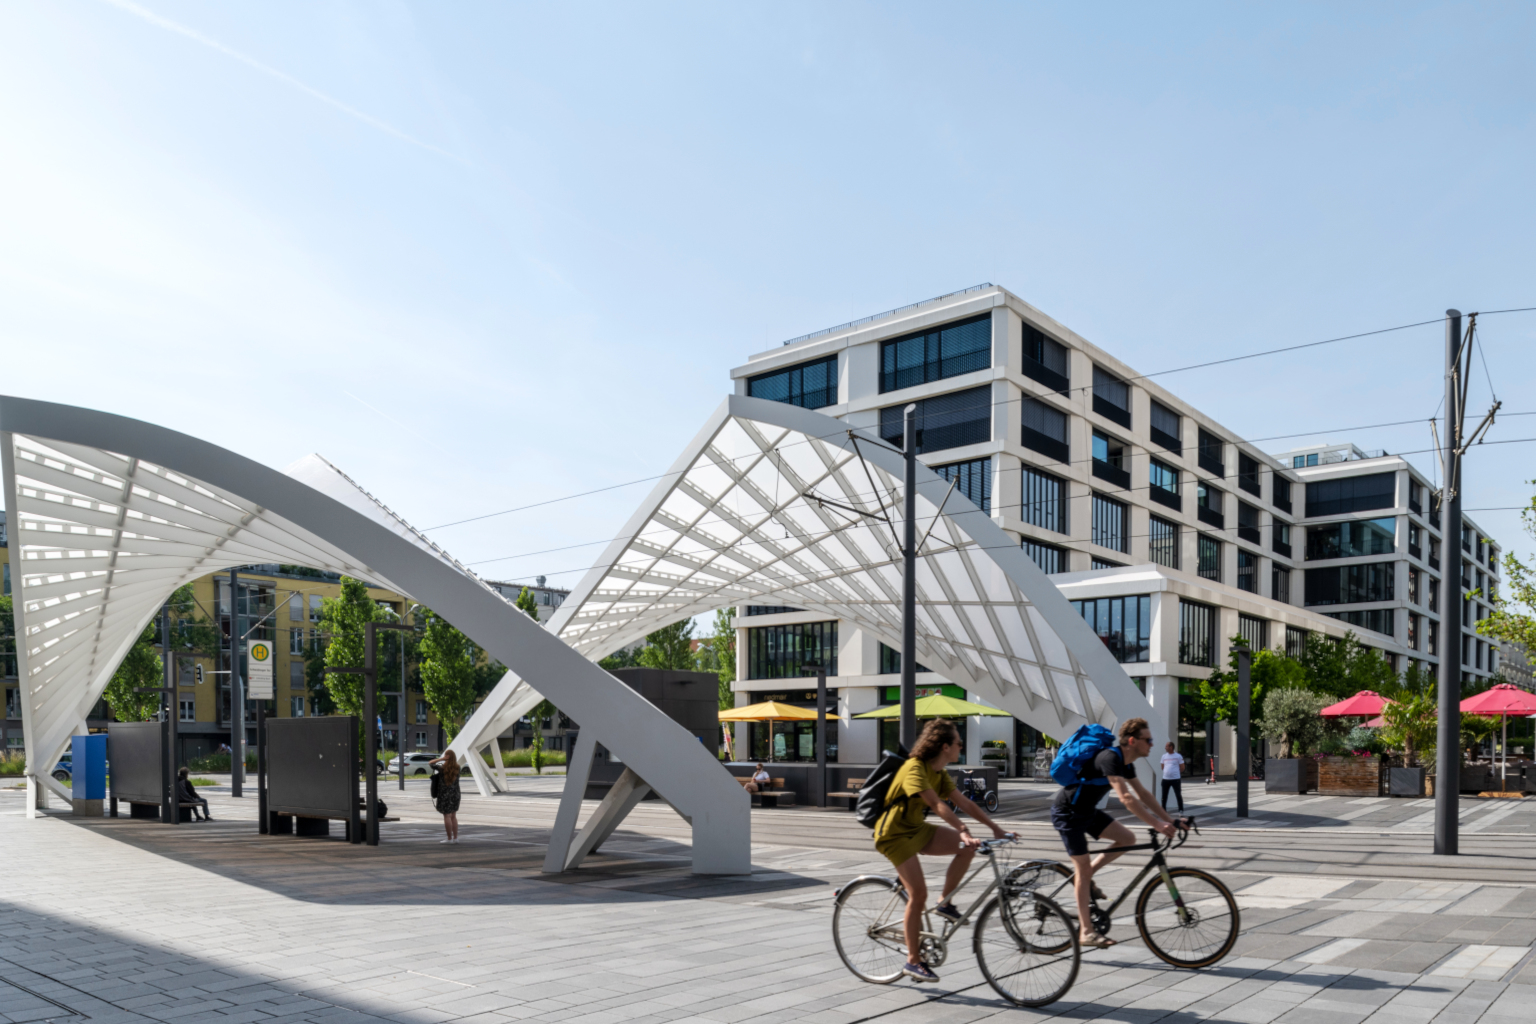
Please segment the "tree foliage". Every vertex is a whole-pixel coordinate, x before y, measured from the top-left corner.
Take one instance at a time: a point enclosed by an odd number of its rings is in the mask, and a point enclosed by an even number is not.
[[[685,619],[647,635],[645,647],[639,652],[638,661],[641,666],[660,669],[691,670],[695,668],[695,656],[692,648],[693,620]]]
[[[336,668],[363,668],[365,659],[367,623],[384,619],[384,612],[368,593],[366,585],[360,580],[343,575],[339,597],[323,599],[320,625],[329,638],[324,649],[322,670]],[[323,677],[324,685],[336,710],[343,714],[361,716],[363,711],[363,677],[358,674],[328,674]]]
[[[157,716],[160,709],[162,695],[158,693],[135,693],[135,689],[163,687],[164,664],[155,647],[159,625],[158,615],[145,628],[121,662],[104,690],[103,696],[117,720],[127,722],[147,721]]]
[[[720,710],[726,710],[735,706],[735,697],[732,687],[737,674],[735,612],[734,606],[717,610],[714,620],[714,634],[709,644],[719,682],[718,697]]]
[[[1260,650],[1253,653],[1250,672],[1251,692],[1250,719],[1256,721],[1262,718],[1265,694],[1283,688],[1306,688],[1305,671],[1297,661],[1275,650]],[[1233,636],[1228,669],[1215,671],[1200,687],[1200,703],[1205,721],[1236,722],[1238,695],[1238,649],[1243,639]]]
[[[1528,652],[1536,653],[1536,566],[1528,566],[1510,552],[1506,552],[1504,560],[1504,575],[1507,593],[1490,592],[1487,596],[1494,609],[1490,615],[1477,623],[1477,633],[1499,640],[1523,645]],[[1522,524],[1527,533],[1536,536],[1536,495],[1521,513]],[[1529,484],[1536,485],[1536,480],[1530,480]]]
[[[1329,697],[1300,688],[1287,688],[1274,691],[1268,695],[1260,725],[1263,736],[1279,745],[1278,754],[1279,758],[1288,758],[1317,746],[1326,734],[1329,723],[1319,715],[1320,710],[1332,702]]]
[[[1380,652],[1363,644],[1351,630],[1341,640],[1316,632],[1309,633],[1303,650],[1296,660],[1305,674],[1305,687],[1316,693],[1333,697],[1332,704],[1363,690],[1371,690],[1378,693],[1389,692],[1397,685],[1397,677],[1390,664]]]
[[[472,653],[473,647],[465,636],[444,619],[426,610],[427,626],[420,645],[422,657],[420,668],[423,692],[443,727],[450,742],[473,707],[476,696],[475,664]]]
[[[1393,747],[1403,749],[1406,764],[1413,767],[1427,757],[1432,758],[1437,739],[1437,689],[1431,679],[1427,685],[1414,689],[1401,688],[1392,701],[1384,708],[1382,716],[1387,725],[1381,730],[1381,738]]]
[[[539,622],[539,617],[535,595],[529,588],[523,587],[514,605],[536,621]]]

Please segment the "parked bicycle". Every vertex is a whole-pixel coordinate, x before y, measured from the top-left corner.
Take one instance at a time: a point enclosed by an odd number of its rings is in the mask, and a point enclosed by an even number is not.
[[[1106,906],[1093,906],[1091,923],[1100,934],[1109,934],[1116,911],[1149,874],[1153,874],[1135,902],[1135,921],[1142,940],[1157,957],[1176,967],[1195,969],[1212,965],[1231,952],[1240,928],[1240,912],[1232,893],[1221,881],[1203,870],[1168,866],[1166,853],[1183,845],[1194,828],[1194,818],[1188,818],[1189,827],[1180,829],[1175,837],[1160,842],[1156,832],[1149,832],[1151,842],[1120,848],[1124,851],[1152,850],[1151,858],[1120,895]],[[1009,877],[1019,889],[1043,894],[1054,905],[1060,899],[1073,908],[1073,868],[1056,861],[1032,861],[1015,868]],[[1064,910],[1072,922],[1076,938],[1077,916]]]
[[[974,770],[965,770],[957,788],[961,794],[984,808],[989,812],[996,812],[999,806],[999,798],[996,790],[986,788],[985,777],[976,775]],[[951,801],[950,805],[953,810],[955,806]]]
[[[972,946],[986,981],[1004,998],[1021,1006],[1042,1007],[1062,998],[1074,983],[1080,963],[1077,928],[1063,909],[1043,893],[1024,887],[1000,866],[999,850],[1018,841],[1014,836],[981,842],[977,851],[983,860],[961,885],[961,891],[990,864],[994,878],[955,922],[925,912],[921,942],[923,960],[933,968],[945,963],[953,935],[976,916]],[[886,876],[866,875],[855,879],[837,891],[833,922],[833,938],[842,961],[861,981],[888,985],[900,978],[907,956],[903,927],[906,894],[900,882]]]

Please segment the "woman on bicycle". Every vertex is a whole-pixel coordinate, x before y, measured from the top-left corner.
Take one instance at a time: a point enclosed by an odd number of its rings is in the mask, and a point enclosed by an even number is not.
[[[908,896],[903,923],[908,957],[902,973],[918,982],[937,982],[939,978],[921,958],[920,936],[927,895],[926,881],[917,855],[953,857],[935,913],[951,921],[962,917],[950,898],[964,878],[979,843],[944,801],[949,798],[963,812],[991,828],[995,838],[1008,835],[979,807],[958,791],[945,767],[961,758],[961,744],[957,727],[947,720],[933,719],[925,725],[908,759],[892,780],[886,795],[886,810],[875,826],[875,848],[892,862]],[[924,821],[928,809],[937,813],[949,827]]]

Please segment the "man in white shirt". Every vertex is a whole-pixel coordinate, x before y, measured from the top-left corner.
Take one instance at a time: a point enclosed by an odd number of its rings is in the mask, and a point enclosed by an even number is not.
[[[1182,779],[1182,768],[1185,759],[1176,751],[1174,743],[1168,742],[1165,747],[1165,754],[1161,756],[1162,773],[1161,796],[1160,802],[1166,811],[1167,799],[1171,789],[1177,799],[1178,810],[1184,810],[1181,787]]]

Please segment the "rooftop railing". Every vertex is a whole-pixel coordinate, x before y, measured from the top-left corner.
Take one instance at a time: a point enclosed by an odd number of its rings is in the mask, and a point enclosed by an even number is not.
[[[803,335],[783,342],[784,347],[804,341],[832,334],[854,327],[958,296],[969,294],[994,287],[992,283],[987,282],[899,307],[832,327]]]

